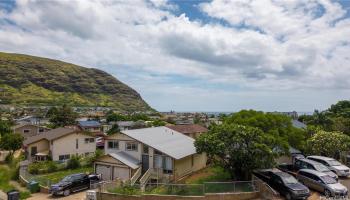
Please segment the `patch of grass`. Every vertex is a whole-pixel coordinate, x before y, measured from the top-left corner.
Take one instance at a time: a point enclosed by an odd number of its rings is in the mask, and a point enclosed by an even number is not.
[[[190,196],[203,196],[204,194],[203,185],[187,185],[177,184],[173,185],[169,184],[171,185],[161,185],[157,187],[155,184],[154,187],[152,187],[146,188],[146,194],[150,194],[169,195]]]
[[[38,182],[39,182],[40,185],[45,186],[49,186],[49,184],[53,184],[58,182],[66,176],[71,174],[80,173],[89,173],[93,172],[93,171],[92,167],[83,167],[76,169],[72,169],[55,172],[46,174],[39,175],[32,179],[34,180]]]
[[[208,166],[208,167],[197,172],[196,172],[185,179],[184,182],[187,184],[202,184],[205,182],[223,182],[232,181],[232,179],[229,173],[225,171],[222,167],[218,166]]]
[[[125,195],[141,195],[142,193],[139,187],[127,185],[125,186],[121,186],[113,188],[107,190],[108,192],[113,193]]]
[[[13,190],[17,189],[12,185],[10,184],[11,174],[11,173],[8,167],[6,166],[0,166],[0,190],[1,190],[6,193],[12,190]],[[30,192],[20,192],[20,199],[26,199],[30,197]]]
[[[205,193],[223,193],[242,192],[249,192],[254,191],[254,189],[251,183],[252,182],[235,182],[217,183],[213,182],[215,183],[204,183],[205,191]]]

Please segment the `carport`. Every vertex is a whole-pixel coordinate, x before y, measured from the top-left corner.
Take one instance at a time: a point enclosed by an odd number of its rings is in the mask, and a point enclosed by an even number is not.
[[[103,156],[97,159],[94,163],[94,169],[95,173],[100,174],[101,174],[104,181],[120,179],[123,180],[129,180],[140,166],[140,161],[132,157],[124,152],[119,152],[117,153],[111,153]]]

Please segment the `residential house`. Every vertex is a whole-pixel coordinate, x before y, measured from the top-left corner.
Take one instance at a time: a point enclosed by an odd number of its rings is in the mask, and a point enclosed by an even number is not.
[[[92,120],[90,121],[80,121],[79,120],[78,125],[83,131],[94,132],[94,133],[101,132],[101,125],[98,121],[94,121]]]
[[[31,137],[42,133],[47,131],[51,129],[42,126],[30,124],[20,124],[12,127],[12,129],[14,133],[18,133],[22,135],[25,138]]]
[[[196,138],[203,133],[209,132],[208,131],[208,129],[200,125],[196,124],[191,124],[187,125],[168,125],[167,127],[171,129],[176,131],[193,138],[195,139]]]
[[[145,128],[146,126],[145,122],[140,120],[141,121],[119,121],[115,123],[117,124],[120,131],[127,130],[142,128]]]
[[[113,180],[117,179],[130,180],[132,183],[139,179],[144,183],[151,179],[156,179],[161,182],[172,181],[176,181],[193,172],[205,167],[207,159],[205,154],[197,154],[194,144],[194,139],[186,136],[183,134],[169,128],[164,127],[156,127],[121,131],[121,133],[115,134],[107,137],[105,143],[105,151],[106,155],[96,160],[94,167],[96,173],[102,174],[104,180]]]
[[[32,116],[25,116],[21,118],[15,119],[15,123],[18,124],[22,125],[26,124],[39,125],[48,124],[49,122],[49,120],[45,118],[43,118]]]
[[[50,157],[55,161],[67,160],[73,155],[86,155],[94,153],[96,151],[96,147],[95,136],[90,133],[83,131],[78,127],[73,127],[69,128],[56,128],[38,135],[33,136],[28,138],[24,141],[24,144],[27,155],[28,160],[33,161],[39,161],[48,159]]]

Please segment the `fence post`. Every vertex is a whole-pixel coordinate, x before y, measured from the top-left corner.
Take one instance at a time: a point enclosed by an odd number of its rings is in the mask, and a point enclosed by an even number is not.
[[[232,182],[234,183],[234,192],[236,192],[236,182]]]

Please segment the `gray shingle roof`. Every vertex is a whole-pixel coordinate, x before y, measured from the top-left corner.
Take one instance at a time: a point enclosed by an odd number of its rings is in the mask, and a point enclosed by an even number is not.
[[[124,134],[149,146],[168,155],[169,156],[176,159],[180,159],[185,157],[197,153],[194,144],[194,139],[193,139],[178,132],[169,128],[163,126],[161,127],[157,127],[138,129],[120,131]]]

